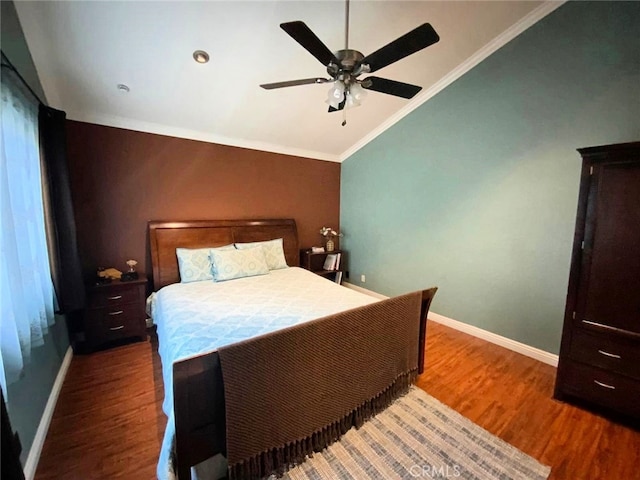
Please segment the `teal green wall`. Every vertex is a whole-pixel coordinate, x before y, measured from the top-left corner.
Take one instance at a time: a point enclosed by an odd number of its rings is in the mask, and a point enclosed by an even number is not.
[[[23,449],[21,459],[24,464],[32,444],[54,382],[69,344],[68,336],[64,317],[56,316],[56,322],[44,339],[44,345],[33,349],[31,361],[25,368],[21,379],[8,387],[8,401],[7,406],[12,426],[19,434]],[[12,1],[3,1],[1,3],[1,49],[37,94],[44,100],[44,95]]]
[[[341,246],[349,251],[350,282],[389,296],[435,285],[439,287],[431,311],[556,354],[559,348],[578,194],[581,159],[575,148],[640,140],[640,3],[569,2],[536,24],[342,163],[341,180],[341,230],[346,233]],[[360,283],[360,274],[366,274],[366,283]]]
[[[1,20],[0,39],[0,46],[3,52],[29,85],[40,98],[46,102],[45,95],[28,47],[19,21],[15,7],[14,2],[9,0],[2,0],[0,15]]]

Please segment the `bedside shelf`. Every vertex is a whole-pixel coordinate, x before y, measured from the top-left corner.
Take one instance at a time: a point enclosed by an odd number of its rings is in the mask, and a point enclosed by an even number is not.
[[[342,283],[345,261],[345,252],[342,250],[335,250],[331,252],[312,253],[309,249],[300,250],[301,267],[307,269],[313,273],[336,282],[337,283]],[[341,256],[339,267],[335,270],[325,270],[323,267],[328,254],[340,254]]]
[[[340,270],[312,270],[311,269],[312,273],[314,273],[321,276],[329,276],[333,275],[338,271],[342,271]]]

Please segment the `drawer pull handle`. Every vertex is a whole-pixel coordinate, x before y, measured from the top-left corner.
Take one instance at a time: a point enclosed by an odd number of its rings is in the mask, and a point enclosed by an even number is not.
[[[123,313],[123,312],[121,309],[120,311],[112,312],[107,313],[111,316],[119,315]]]
[[[121,299],[122,297],[122,295],[119,295],[110,297],[106,298],[109,300],[114,300]]]
[[[113,331],[119,330],[124,328],[124,325],[122,325],[115,327],[111,327],[110,330]]]
[[[594,384],[595,383],[600,386],[608,389],[615,390],[616,387],[614,386],[603,383],[596,380],[594,380]]]
[[[598,350],[598,354],[599,353],[605,356],[617,359],[621,359],[621,356],[619,355],[610,353],[602,350]]]
[[[582,323],[599,327],[604,327],[606,328],[608,326],[595,322],[593,322],[585,319],[581,321],[583,322]]]

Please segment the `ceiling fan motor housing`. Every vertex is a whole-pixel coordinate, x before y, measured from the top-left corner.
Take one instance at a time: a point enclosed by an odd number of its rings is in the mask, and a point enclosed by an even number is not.
[[[344,49],[334,53],[335,57],[339,60],[339,66],[332,62],[327,67],[327,71],[330,76],[335,79],[344,81],[346,83],[355,83],[355,78],[361,74],[369,71],[369,65],[359,63],[364,59],[364,55],[359,51],[348,49]]]

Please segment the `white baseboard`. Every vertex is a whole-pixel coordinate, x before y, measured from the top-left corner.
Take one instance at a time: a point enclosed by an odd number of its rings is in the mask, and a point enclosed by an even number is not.
[[[429,312],[428,318],[433,321],[455,329],[524,355],[553,366],[557,368],[558,362],[558,355],[553,354],[545,351],[482,329],[438,314],[433,312]]]
[[[430,311],[428,315],[428,319],[441,324],[455,329],[516,352],[550,365],[556,367],[558,364],[558,355],[553,354],[480,328]],[[368,295],[381,299],[390,298],[383,295],[359,286],[344,282],[343,285],[347,287]]]
[[[37,467],[48,430],[63,383],[73,356],[73,351],[71,346],[69,346],[60,367],[51,391],[43,413],[27,458],[24,467],[25,480],[34,480]]]
[[[384,295],[350,283],[348,282],[343,282],[342,285],[346,287],[376,298],[381,299],[387,299],[391,297],[389,297]]]

